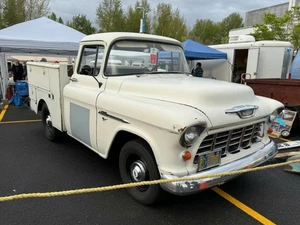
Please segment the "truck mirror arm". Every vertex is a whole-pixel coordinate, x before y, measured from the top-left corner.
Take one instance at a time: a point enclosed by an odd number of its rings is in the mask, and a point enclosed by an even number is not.
[[[103,83],[98,81],[98,80],[93,74],[92,76],[97,82],[99,86],[100,89]]]

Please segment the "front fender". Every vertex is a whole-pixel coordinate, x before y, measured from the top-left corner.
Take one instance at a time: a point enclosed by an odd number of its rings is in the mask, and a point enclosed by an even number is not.
[[[181,136],[184,131],[185,127],[196,124],[205,123],[209,126],[211,125],[207,117],[197,109],[182,105],[149,99],[144,99],[136,97],[103,93],[99,97],[97,101],[97,111],[102,111],[107,113],[107,118],[99,113],[97,134],[98,150],[103,157],[107,158],[109,151],[116,136],[120,131],[125,131],[140,137],[146,141],[150,145],[156,160],[159,170],[161,174],[170,174],[171,171],[183,175],[187,175],[186,164],[182,159],[182,154],[185,149],[179,143]]]
[[[207,126],[211,126],[209,118],[203,113],[195,108],[190,107],[185,105],[152,99],[145,98],[139,97],[122,95],[118,94],[106,93],[102,93],[99,97],[97,101],[97,107],[103,111],[126,120],[130,121],[137,121],[148,124],[155,127],[174,133],[178,134],[182,132],[186,127],[196,124],[207,124]]]
[[[283,104],[280,102],[276,100],[269,98],[261,96],[255,96],[266,103],[267,106],[268,104],[269,108],[269,114],[272,114],[275,110],[279,108],[283,108],[285,107],[284,104]]]
[[[182,158],[182,154],[185,150],[179,143],[180,135],[168,132],[146,124],[140,124],[125,124],[118,127],[115,131],[115,135],[112,135],[112,138],[110,142],[112,142],[117,134],[121,131],[125,131],[135,135],[139,137],[149,144],[155,158],[157,165],[160,174],[168,174],[176,172],[176,174],[181,174],[182,176],[187,174],[186,163]]]
[[[164,129],[161,129],[150,124],[139,121],[132,119],[131,118],[130,123],[123,123],[119,121],[112,119],[108,118],[107,120],[101,122],[99,127],[103,128],[97,131],[98,135],[97,142],[99,143],[98,148],[98,152],[102,157],[107,158],[109,154],[109,151],[112,151],[112,147],[114,142],[119,140],[117,137],[120,132],[124,132],[132,134],[142,139],[149,144],[155,157],[155,158],[160,174],[166,175],[170,175],[172,170],[173,174],[174,172],[183,176],[187,175],[186,162],[182,160],[182,153],[186,150],[179,143],[180,138],[182,134],[176,134],[175,132],[171,132]],[[121,142],[116,143],[118,147],[122,147],[122,144],[124,144],[132,138],[126,140],[127,136],[123,136]]]

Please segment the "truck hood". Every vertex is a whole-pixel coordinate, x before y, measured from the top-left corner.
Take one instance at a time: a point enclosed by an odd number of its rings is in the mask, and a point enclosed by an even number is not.
[[[171,102],[184,105],[191,107],[196,108],[204,113],[210,121],[213,127],[221,127],[226,125],[244,122],[267,116],[270,112],[270,108],[266,102],[256,96],[251,88],[245,85],[237,84],[205,78],[198,78],[184,75],[173,75],[153,74],[151,75],[144,75],[135,79],[131,79],[123,81],[119,90],[119,94],[126,95],[135,96]],[[241,119],[236,113],[230,114],[226,114],[225,111],[241,105],[255,105],[259,106],[254,117],[246,119]]]

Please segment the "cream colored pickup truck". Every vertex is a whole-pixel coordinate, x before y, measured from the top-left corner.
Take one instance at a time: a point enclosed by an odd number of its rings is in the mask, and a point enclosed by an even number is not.
[[[52,142],[63,131],[104,158],[117,156],[122,182],[127,183],[163,179],[200,176],[257,166],[273,158],[277,152],[277,146],[268,138],[268,123],[274,120],[274,115],[283,108],[283,104],[271,99],[255,96],[250,87],[206,78],[191,77],[182,46],[179,41],[166,37],[134,33],[103,33],[86,36],[81,42],[73,74],[68,76],[67,65],[38,62],[29,62],[27,66],[31,107],[34,112],[42,111],[42,120],[46,137]],[[227,181],[234,177],[220,177],[216,178],[179,182],[170,182],[158,185],[136,187],[128,189],[130,196],[141,204],[150,205],[160,199],[160,195],[164,190],[177,195],[193,194]],[[137,62],[144,66],[136,66]]]

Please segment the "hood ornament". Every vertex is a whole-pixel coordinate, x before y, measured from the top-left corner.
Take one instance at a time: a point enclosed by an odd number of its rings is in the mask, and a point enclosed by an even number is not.
[[[241,118],[244,119],[253,117],[255,114],[255,110],[256,110],[260,107],[256,105],[239,105],[241,106],[236,106],[231,109],[227,109],[225,112],[226,114],[230,114],[235,113]]]

